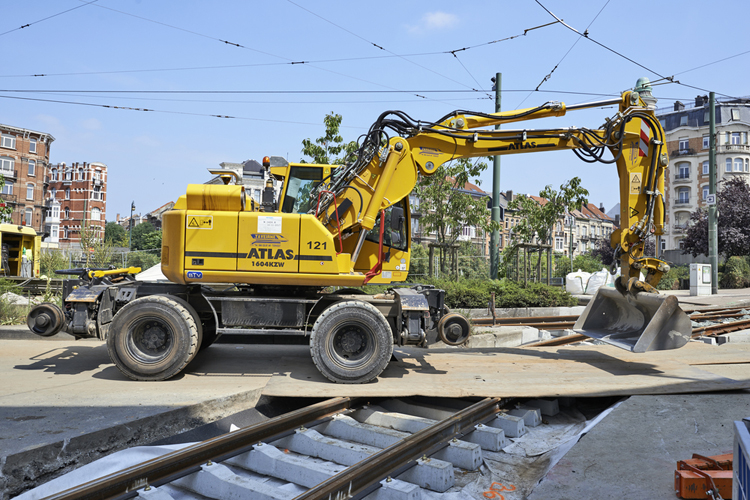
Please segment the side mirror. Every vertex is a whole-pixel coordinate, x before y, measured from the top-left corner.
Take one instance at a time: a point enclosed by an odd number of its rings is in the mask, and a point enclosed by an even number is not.
[[[393,206],[391,209],[391,230],[395,232],[400,232],[403,226],[404,218],[404,211],[403,207],[399,206]]]

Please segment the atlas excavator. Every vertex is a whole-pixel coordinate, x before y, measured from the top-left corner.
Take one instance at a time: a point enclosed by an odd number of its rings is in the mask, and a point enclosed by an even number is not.
[[[669,264],[643,253],[647,237],[662,234],[664,219],[664,175],[668,162],[664,132],[654,113],[654,99],[647,79],[641,79],[636,87],[613,99],[570,106],[553,101],[534,108],[489,114],[457,110],[433,122],[416,121],[402,111],[385,111],[359,140],[357,150],[341,165],[290,163],[277,156],[263,159],[270,177],[259,201],[249,196],[239,178],[226,171],[218,171],[224,184],[191,184],[163,219],[161,270],[170,282],[137,281],[134,269],[73,269],[59,272],[78,276],[63,281],[63,308],[44,303],[31,310],[27,320],[30,330],[45,337],[64,331],[78,338],[93,337],[106,341],[111,359],[124,375],[135,380],[166,380],[181,372],[202,348],[208,347],[218,336],[242,334],[259,342],[309,342],[312,359],[323,376],[336,383],[366,383],[378,377],[391,360],[394,346],[423,345],[438,339],[455,346],[468,339],[470,325],[465,317],[447,310],[444,291],[428,285],[395,286],[375,295],[364,294],[362,285],[405,282],[409,271],[411,242],[409,197],[419,178],[434,175],[442,164],[460,158],[532,153],[570,149],[583,161],[616,164],[619,177],[621,227],[610,236],[622,272],[614,288],[602,287],[576,322],[575,331],[636,353],[682,347],[690,339],[691,325],[674,296],[659,295],[655,288]],[[561,116],[573,110],[616,106],[618,110],[599,128],[487,129],[494,125]]]

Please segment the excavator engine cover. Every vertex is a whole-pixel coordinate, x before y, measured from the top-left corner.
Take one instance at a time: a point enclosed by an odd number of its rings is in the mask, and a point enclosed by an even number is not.
[[[573,330],[578,333],[636,353],[659,350],[675,349],[684,346],[691,337],[692,323],[685,312],[680,309],[677,297],[643,292],[633,295],[629,293],[623,294],[613,288],[602,287],[596,293],[575,324]]]

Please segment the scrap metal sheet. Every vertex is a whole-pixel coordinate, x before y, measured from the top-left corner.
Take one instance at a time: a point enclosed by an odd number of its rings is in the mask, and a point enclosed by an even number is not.
[[[262,394],[270,396],[298,396],[302,394],[314,394],[319,397],[349,396],[354,397],[402,397],[418,395],[436,397],[469,397],[619,396],[630,395],[691,393],[750,388],[750,344],[713,346],[694,342],[676,350],[637,354],[610,346],[568,346],[537,348],[425,349],[411,348],[397,349],[394,353],[398,361],[392,361],[380,377],[372,383],[355,385],[331,383],[319,373],[312,362],[298,358],[282,358]]]

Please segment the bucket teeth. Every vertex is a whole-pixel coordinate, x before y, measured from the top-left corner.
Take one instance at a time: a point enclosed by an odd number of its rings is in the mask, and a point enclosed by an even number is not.
[[[692,331],[691,323],[686,313],[682,311],[675,296],[667,296],[654,293],[623,294],[612,288],[600,288],[589,303],[573,328],[576,332],[621,348],[634,352],[674,349],[681,347],[690,339]]]

